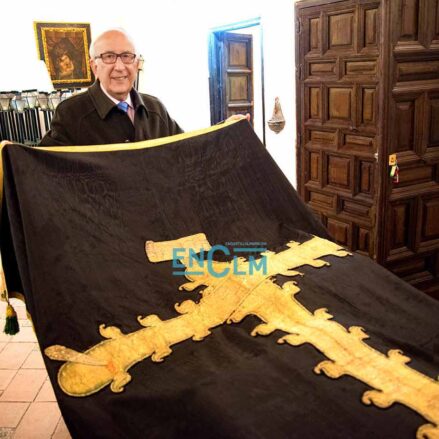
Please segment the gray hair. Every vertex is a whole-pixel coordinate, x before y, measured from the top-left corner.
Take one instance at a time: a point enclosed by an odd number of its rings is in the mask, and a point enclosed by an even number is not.
[[[94,59],[98,55],[95,50],[95,46],[98,40],[99,40],[106,34],[110,32],[117,32],[125,36],[129,42],[133,45],[134,51],[134,53],[138,53],[136,51],[136,46],[134,41],[130,34],[124,29],[119,27],[119,28],[115,27],[117,28],[110,28],[104,31],[94,38],[93,39],[90,45],[90,51],[89,49],[90,59]]]

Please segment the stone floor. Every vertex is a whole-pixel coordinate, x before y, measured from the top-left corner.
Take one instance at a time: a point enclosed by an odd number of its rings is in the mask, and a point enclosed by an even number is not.
[[[0,439],[70,439],[69,434],[62,417],[51,386],[31,323],[27,318],[24,305],[20,300],[12,299],[13,305],[18,314],[20,326],[20,332],[14,336],[8,336],[3,333],[6,304],[0,300]]]

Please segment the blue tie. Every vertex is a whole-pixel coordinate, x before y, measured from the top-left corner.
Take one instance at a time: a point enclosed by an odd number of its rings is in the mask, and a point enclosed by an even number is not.
[[[122,101],[117,104],[117,106],[118,108],[125,113],[127,113],[129,106],[128,102]]]

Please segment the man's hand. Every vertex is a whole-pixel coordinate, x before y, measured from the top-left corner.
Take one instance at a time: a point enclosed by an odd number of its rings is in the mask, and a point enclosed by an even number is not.
[[[248,112],[246,115],[239,114],[233,115],[226,119],[226,122],[240,120],[247,119],[248,122],[250,122],[251,116]]]

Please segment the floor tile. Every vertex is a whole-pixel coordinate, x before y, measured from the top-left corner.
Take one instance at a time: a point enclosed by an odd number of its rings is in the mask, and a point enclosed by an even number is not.
[[[1,328],[0,335],[0,342],[3,343],[7,343],[13,339],[13,336],[5,334],[3,331],[5,323],[5,320],[1,320],[0,318],[0,330]]]
[[[16,336],[8,336],[2,332],[0,332],[0,439],[72,439],[61,416],[51,384],[47,376],[43,359],[33,330],[32,323],[28,320],[24,303],[16,299],[10,299],[19,317],[20,331]],[[0,331],[4,329],[6,304],[0,302]]]
[[[15,335],[14,336],[12,341],[15,342],[37,342],[37,340],[33,327],[23,327],[22,325],[19,332]]]
[[[1,391],[5,390],[17,372],[17,370],[4,369],[0,369],[0,391]]]
[[[52,439],[71,439],[71,436],[69,432],[63,419],[64,418],[61,418],[52,437]]]
[[[6,389],[0,397],[0,401],[4,401],[25,402],[34,400],[42,386],[47,376],[47,372],[45,370],[37,369],[20,369],[10,383]]]
[[[34,343],[8,343],[4,348],[0,354],[0,369],[16,369],[20,368],[23,363],[26,359],[29,354],[33,349],[35,345]]]
[[[31,404],[15,432],[14,439],[50,439],[56,428],[60,418],[61,414],[57,404],[53,402],[36,402]]]
[[[33,350],[29,355],[21,367],[23,369],[45,369],[45,365],[41,354],[39,350]]]
[[[47,378],[40,390],[35,400],[37,402],[56,402],[56,398],[50,380]]]
[[[0,402],[0,427],[16,427],[20,421],[28,407],[30,403],[14,402]]]

